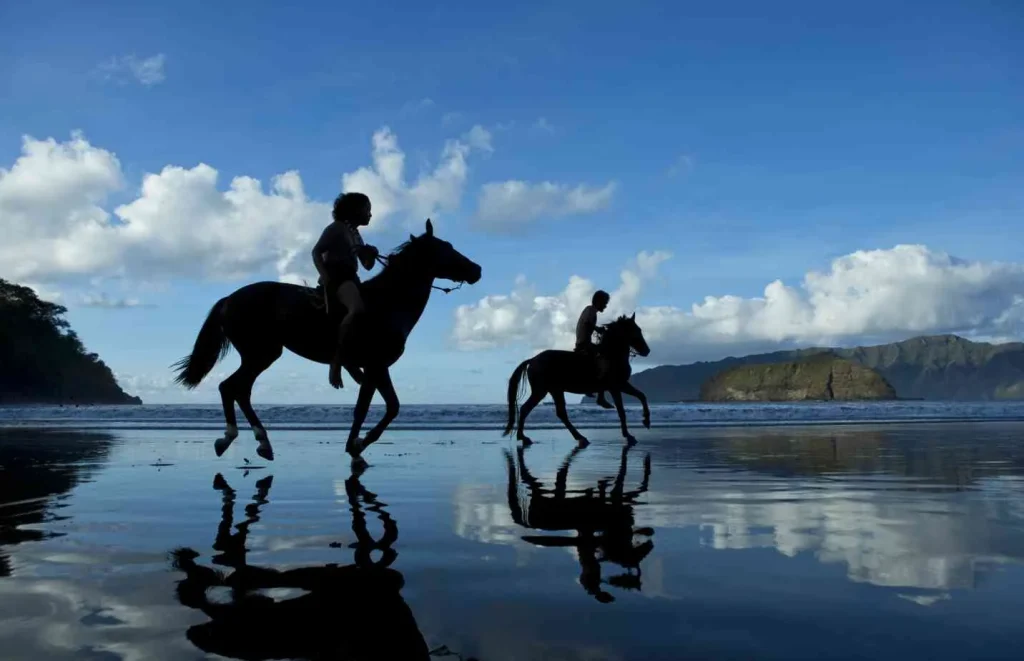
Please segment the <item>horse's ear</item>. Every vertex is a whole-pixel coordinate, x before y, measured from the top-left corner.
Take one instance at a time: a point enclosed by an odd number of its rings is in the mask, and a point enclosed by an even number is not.
[[[426,235],[429,236],[433,236],[433,226],[431,220],[428,218],[426,222]]]
[[[410,235],[410,241],[414,241],[418,238],[415,235],[411,234]]]
[[[631,321],[635,321],[635,312],[631,315],[630,319]]]

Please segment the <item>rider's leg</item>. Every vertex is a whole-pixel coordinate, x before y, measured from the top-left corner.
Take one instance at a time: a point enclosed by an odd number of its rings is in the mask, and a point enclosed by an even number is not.
[[[575,351],[583,353],[593,360],[597,365],[598,376],[599,380],[603,377],[603,362],[600,356],[595,349],[591,347],[587,347],[586,349],[578,348]],[[614,407],[609,403],[605,397],[605,393],[602,389],[597,392],[597,404],[603,408],[609,409]],[[588,397],[593,397],[594,393],[584,393]]]
[[[362,314],[364,307],[360,292],[354,280],[349,280],[341,284],[337,290],[337,299],[346,309],[345,314],[339,325],[337,345],[330,367],[329,376],[329,383],[336,388],[343,387],[341,375],[342,358],[344,349],[343,344],[346,336],[354,321]]]

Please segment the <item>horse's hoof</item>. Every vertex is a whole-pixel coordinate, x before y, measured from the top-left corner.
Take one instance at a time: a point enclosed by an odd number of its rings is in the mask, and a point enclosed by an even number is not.
[[[348,441],[346,445],[346,452],[350,454],[354,459],[361,456],[362,451],[364,447],[363,440],[357,437]]]
[[[256,427],[253,431],[256,440],[261,444],[269,442],[268,434],[264,428],[260,427]]]
[[[271,445],[267,442],[268,443],[260,443],[258,446],[256,451],[257,455],[268,461],[274,461],[274,453]]]
[[[584,448],[590,445],[590,443],[588,439],[584,438],[580,438],[576,440],[579,448]]]
[[[221,457],[225,451],[229,448],[234,439],[226,437],[222,437],[215,440],[214,445],[215,452],[217,457]]]
[[[530,438],[525,436],[522,436],[517,439],[525,446],[531,445],[534,443],[533,442]]]
[[[353,476],[358,477],[364,473],[369,466],[368,462],[361,456],[354,456],[351,461],[351,468]]]
[[[626,442],[629,446],[633,446],[637,444],[637,439],[631,435],[627,435],[624,437]]]

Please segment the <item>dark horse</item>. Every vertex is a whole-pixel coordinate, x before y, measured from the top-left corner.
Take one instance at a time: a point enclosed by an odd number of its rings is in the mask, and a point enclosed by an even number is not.
[[[567,413],[564,393],[569,392],[583,394],[604,391],[611,393],[617,411],[623,436],[629,443],[636,443],[635,439],[628,431],[621,393],[629,394],[639,399],[643,407],[643,424],[646,429],[650,427],[650,413],[645,395],[627,381],[631,374],[630,353],[634,351],[641,356],[648,356],[650,351],[640,328],[636,323],[635,314],[629,317],[622,316],[603,327],[598,327],[599,341],[597,347],[599,355],[607,362],[607,369],[603,377],[599,377],[597,361],[586,353],[557,350],[546,350],[523,362],[514,371],[508,383],[508,421],[503,436],[510,434],[516,422],[516,411],[519,410],[517,439],[525,444],[533,442],[523,433],[525,419],[549,392],[554,401],[557,416],[581,446],[589,442],[571,423]],[[518,408],[518,400],[523,380],[528,380],[531,390],[529,398]]]
[[[612,602],[614,597],[602,588],[602,583],[629,590],[641,590],[641,563],[653,549],[653,529],[646,527],[634,528],[634,508],[638,503],[638,498],[648,490],[651,469],[650,454],[644,456],[642,481],[636,490],[625,490],[624,485],[627,469],[627,456],[631,445],[625,445],[622,450],[618,471],[609,491],[607,479],[599,480],[597,488],[567,489],[567,477],[570,465],[582,448],[576,447],[567,457],[556,474],[554,489],[547,488],[531,474],[526,465],[523,445],[518,448],[515,461],[511,452],[505,451],[508,472],[507,499],[513,521],[522,527],[540,531],[576,531],[574,538],[558,535],[523,535],[522,540],[541,547],[571,547],[576,549],[581,571],[579,583],[589,594],[602,603]],[[601,564],[605,560],[627,569],[626,573],[602,579]],[[528,498],[520,499],[519,480],[528,487]],[[636,545],[633,541],[637,534],[649,538]]]
[[[171,566],[184,574],[175,591],[181,605],[203,612],[210,620],[187,629],[186,638],[200,650],[226,657],[254,660],[294,658],[303,659],[365,659],[370,658],[429,659],[428,647],[411,610],[400,593],[405,584],[402,574],[390,566],[399,555],[393,546],[398,537],[397,524],[374,494],[366,490],[354,474],[345,483],[356,541],[348,546],[354,550],[354,563],[342,565],[334,563],[285,569],[250,564],[247,558],[247,539],[250,526],[260,520],[260,508],[267,504],[273,476],[258,480],[252,502],[245,507],[246,519],[232,528],[236,493],[218,473],[213,486],[223,494],[222,517],[212,549],[218,552],[211,564],[230,569],[230,573],[195,562],[200,554],[187,546],[172,551]],[[379,540],[368,532],[366,510],[374,512],[384,530]],[[275,600],[264,592],[274,588],[301,591],[296,597]],[[230,600],[210,598],[209,589],[228,588]],[[374,559],[374,551],[380,551],[380,559]]]
[[[284,348],[312,361],[328,365],[336,346],[336,313],[333,309],[329,319],[317,290],[292,284],[267,281],[246,285],[215,303],[200,330],[191,354],[174,365],[178,372],[176,381],[189,389],[196,387],[233,345],[240,354],[241,366],[219,385],[227,427],[224,437],[215,442],[216,455],[221,456],[238,434],[234,403],[238,404],[256,435],[259,456],[271,461],[274,454],[267,435],[250,402],[251,391],[256,378],[281,356]],[[347,338],[343,365],[360,387],[346,449],[356,460],[364,448],[376,441],[399,412],[399,401],[388,370],[404,353],[406,341],[425,309],[436,278],[474,284],[481,279],[482,268],[453,248],[450,243],[434,236],[432,224],[427,219],[425,233],[411,238],[390,255],[382,272],[360,285],[366,310]],[[359,434],[375,391],[380,392],[387,408],[382,418],[361,442]]]

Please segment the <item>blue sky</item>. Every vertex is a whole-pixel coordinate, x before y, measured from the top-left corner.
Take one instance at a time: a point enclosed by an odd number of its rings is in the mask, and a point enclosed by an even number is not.
[[[403,401],[500,401],[510,367],[543,346],[561,346],[578,309],[579,293],[564,293],[573,274],[612,291],[640,253],[672,253],[620,301],[649,321],[655,349],[651,362],[721,357],[747,348],[896,338],[949,329],[980,337],[1021,337],[1021,250],[1024,179],[1024,9],[1016,2],[831,5],[826,3],[568,3],[490,8],[478,3],[401,3],[375,8],[313,3],[297,8],[265,3],[142,5],[135,3],[6,3],[0,11],[0,167],[12,171],[23,154],[23,136],[65,144],[79,130],[90,147],[116,156],[123,185],[91,201],[109,213],[139,197],[143,175],[173,166],[215,168],[220,192],[237,176],[254,177],[267,189],[274,176],[297,169],[307,198],[326,203],[340,191],[343,175],[371,165],[372,136],[386,126],[398,141],[409,182],[439,166],[446,141],[464,140],[474,126],[489,135],[489,149],[471,149],[455,203],[431,209],[440,234],[485,267],[481,283],[433,299],[394,372]],[[113,280],[116,263],[69,269],[15,268],[8,259],[0,274],[60,295],[81,338],[150,401],[215,401],[214,389],[185,393],[167,385],[169,364],[188,351],[210,304],[239,285],[279,275],[263,267],[225,279],[180,270],[156,276],[135,265]],[[479,222],[483,187],[510,181],[612,191],[597,204],[567,212],[552,202],[508,233]],[[287,356],[261,378],[261,401],[353,401],[355,391],[329,392],[324,368]],[[479,300],[510,295],[522,274],[536,295],[554,297],[563,316],[522,308],[531,323],[515,329],[494,328]],[[830,275],[830,301],[852,287],[860,293],[835,305],[861,321],[837,323],[802,279],[814,271]],[[368,240],[388,249],[404,239],[420,207],[398,209]],[[764,312],[765,287],[777,278],[795,290],[800,302],[786,318]],[[691,306],[711,295],[730,318],[699,330]],[[12,176],[0,194],[0,222],[14,228],[21,198]],[[37,205],[79,190],[44,163],[35,171],[60,193],[32,198]],[[33,238],[32,251],[59,239],[63,208],[41,210],[57,229]],[[115,309],[84,304],[97,294],[146,304]],[[925,246],[916,254],[890,253],[899,243]],[[456,308],[475,323],[457,332]],[[138,263],[138,248],[109,258]],[[505,210],[510,218],[529,201],[518,198]],[[901,300],[922,306],[900,318]],[[837,272],[832,260],[860,254]],[[917,281],[892,269],[921,270]]]

